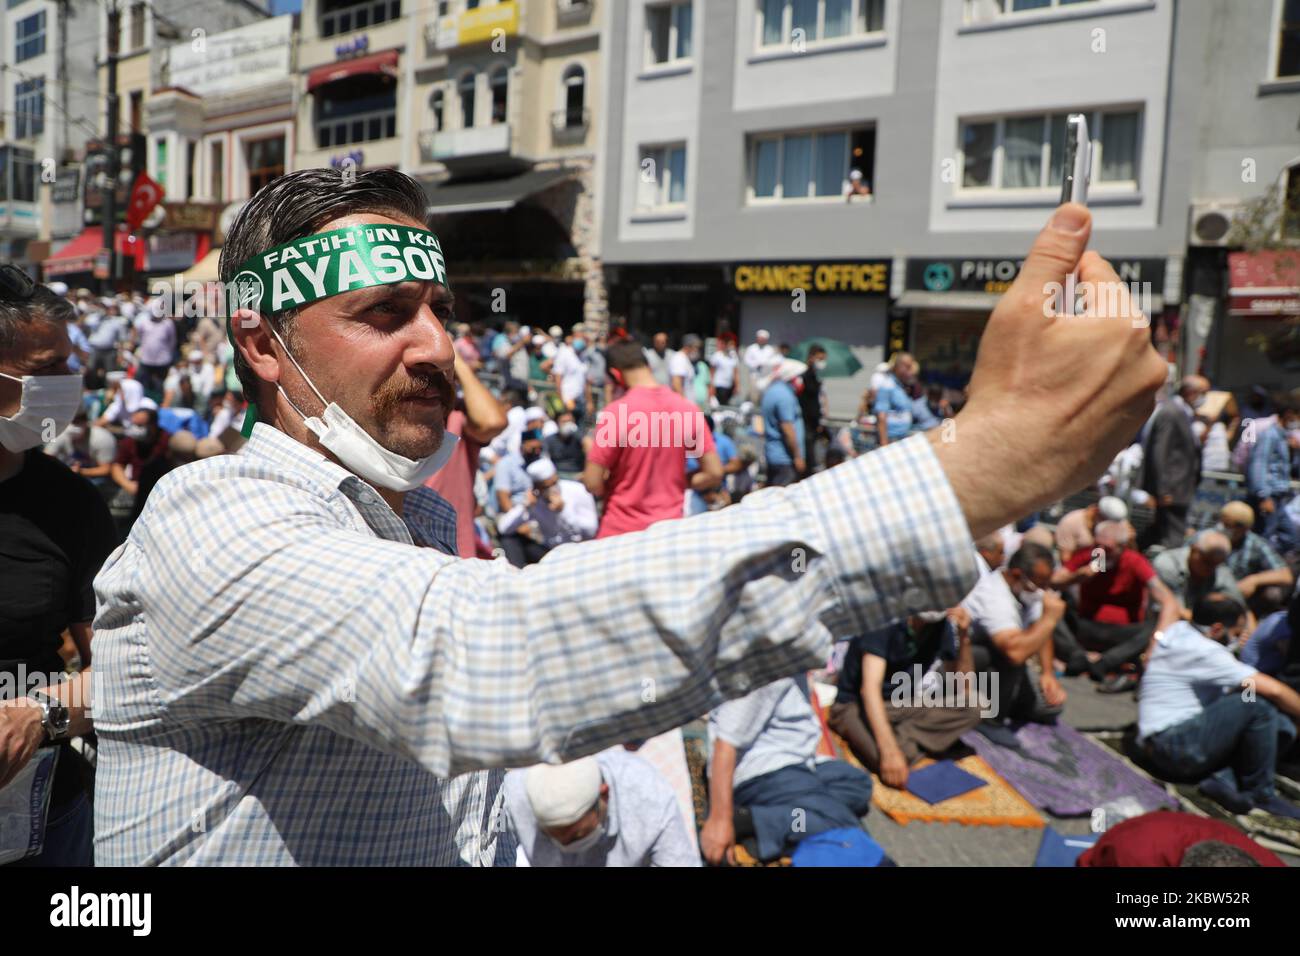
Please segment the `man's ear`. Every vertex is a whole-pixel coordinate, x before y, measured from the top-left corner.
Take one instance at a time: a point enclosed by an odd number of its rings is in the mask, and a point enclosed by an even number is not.
[[[231,328],[235,347],[258,378],[271,382],[278,382],[280,375],[280,360],[272,349],[273,338],[266,323],[257,311],[240,307],[231,318]]]

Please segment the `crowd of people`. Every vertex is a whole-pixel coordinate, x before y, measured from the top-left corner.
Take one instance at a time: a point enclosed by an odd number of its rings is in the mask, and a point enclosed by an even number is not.
[[[92,669],[91,621],[111,634],[116,656],[143,645],[146,610],[182,645],[190,627],[234,641],[243,631],[278,662],[312,660],[312,647],[275,646],[289,620],[321,615],[321,628],[370,640],[369,622],[417,586],[418,560],[385,548],[415,544],[450,555],[546,569],[549,591],[503,595],[517,613],[589,625],[604,605],[575,606],[573,543],[636,534],[648,557],[617,573],[664,581],[697,561],[723,563],[731,612],[778,633],[800,613],[782,590],[788,555],[763,552],[762,509],[736,506],[769,487],[763,506],[799,512],[800,484],[861,496],[847,462],[867,452],[855,434],[824,429],[826,348],[814,343],[799,362],[762,330],[742,349],[735,335],[638,338],[627,331],[458,322],[435,295],[430,349],[448,328],[448,443],[430,478],[362,483],[278,428],[243,426],[268,421],[275,392],[244,394],[258,379],[216,320],[171,315],[144,295],[97,296],[54,283],[24,290],[12,279],[0,305],[0,372],[23,387],[0,392],[0,511],[33,558],[8,583],[0,603],[9,657],[34,671],[78,674],[43,693],[38,718],[0,709],[0,787],[13,778],[47,735],[61,747],[41,863],[90,861],[92,792],[106,814],[123,814],[134,775],[121,770],[101,792],[91,786],[91,750],[68,742],[93,735],[96,718],[67,692]],[[1199,418],[1210,384],[1192,375],[1160,406],[1105,478],[1110,494],[1049,524],[1033,513],[972,541],[955,534],[928,558],[949,568],[980,567],[975,587],[938,609],[912,588],[894,619],[838,644],[819,677],[836,689],[824,718],[866,770],[826,756],[819,694],[804,673],[761,683],[707,713],[708,813],[695,833],[670,782],[636,752],[645,742],[629,717],[623,744],[562,765],[509,770],[497,829],[513,839],[472,851],[526,865],[677,865],[767,862],[827,848],[809,838],[837,833],[843,862],[892,863],[861,829],[874,785],[903,788],[918,759],[961,753],[960,735],[974,728],[1003,741],[1019,721],[1055,722],[1067,701],[1062,676],[1087,674],[1104,693],[1137,692],[1139,744],[1161,774],[1190,776],[1227,809],[1300,816],[1274,789],[1273,772],[1290,761],[1300,709],[1300,654],[1293,479],[1300,455],[1300,402],[1277,394],[1226,421]],[[260,719],[325,721],[330,774],[371,766],[363,742],[386,741],[386,725],[333,685],[324,698],[286,696],[273,679],[239,682],[207,642],[209,660],[164,675],[189,684],[172,699],[178,708],[235,716],[247,699]],[[909,437],[952,419],[967,397],[924,385],[916,358],[900,352],[874,372],[856,423],[891,462],[921,453]],[[1212,437],[1228,433],[1230,458],[1244,444],[1248,499],[1224,505],[1218,526],[1187,535],[1188,512]],[[179,772],[149,763],[192,744],[139,745],[127,739],[152,705],[116,685],[108,703],[113,745],[159,774]],[[492,658],[492,644],[456,646],[455,620],[401,619],[410,635],[447,627],[448,663],[486,679],[526,663]],[[394,793],[414,794],[422,768],[480,767],[473,753],[449,755],[434,735],[412,747],[418,761],[391,765]],[[311,572],[343,594],[365,575],[378,575],[353,605],[330,597],[295,613],[309,553],[327,558]],[[495,770],[452,778],[434,799],[479,799]],[[452,575],[449,617],[467,613],[456,599],[497,586],[471,569]],[[118,818],[142,841],[179,811],[160,793],[157,813]],[[353,446],[358,470],[397,476],[405,459]],[[345,662],[366,690],[385,655],[420,655],[404,645]],[[531,663],[547,675],[595,666],[568,651]],[[202,765],[213,786],[238,773],[228,748]],[[295,496],[290,519],[277,523],[258,514]],[[396,401],[432,402],[447,382],[430,379],[425,390]],[[270,328],[281,349],[311,354],[292,333]],[[117,839],[111,859],[158,859]],[[176,666],[177,644],[134,668]],[[800,586],[844,592],[823,569]],[[687,522],[699,532],[684,552],[672,530]],[[299,384],[286,404],[310,427]],[[229,824],[265,834],[255,810]],[[1155,520],[1138,535],[1136,507],[1150,504]],[[369,527],[369,538],[333,537],[335,527]],[[741,512],[749,523],[743,556],[733,538]],[[387,852],[404,860],[431,831]],[[163,479],[170,508],[150,507]],[[309,522],[328,514],[329,534],[310,531]],[[303,834],[283,833],[289,859]],[[190,837],[191,853],[218,852]],[[652,629],[672,633],[660,610]],[[545,699],[527,701],[545,720]],[[138,676],[119,665],[115,682]]]

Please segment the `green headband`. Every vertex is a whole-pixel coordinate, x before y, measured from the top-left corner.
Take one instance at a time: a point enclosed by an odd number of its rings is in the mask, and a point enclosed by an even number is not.
[[[353,290],[411,281],[433,281],[449,288],[441,246],[435,234],[425,229],[396,225],[360,224],[294,240],[257,255],[244,262],[228,285],[231,306],[226,328],[234,346],[231,322],[237,308],[249,308],[265,316]],[[250,397],[242,433],[247,439],[257,418],[257,408]]]
[[[441,247],[435,234],[425,229],[394,225],[361,224],[297,239],[255,256],[244,262],[230,283],[238,307],[253,309],[263,314],[275,313],[353,290],[409,281],[433,281],[447,286],[446,270]]]

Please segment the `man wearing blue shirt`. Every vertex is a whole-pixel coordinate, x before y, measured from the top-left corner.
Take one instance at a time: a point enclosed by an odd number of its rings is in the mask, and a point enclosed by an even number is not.
[[[1192,622],[1180,621],[1156,636],[1154,648],[1138,690],[1138,741],[1158,770],[1173,777],[1201,777],[1200,790],[1236,814],[1258,809],[1278,815],[1300,819],[1300,810],[1275,794],[1274,773],[1277,759],[1296,739],[1295,719],[1300,717],[1300,693],[1234,657],[1223,644],[1245,628],[1245,607],[1224,593],[1212,592],[1194,604]]]
[[[806,463],[804,457],[804,420],[793,382],[806,371],[806,364],[787,358],[780,364],[763,393],[761,407],[764,420],[765,450],[767,469],[767,485],[772,486],[785,486],[793,483],[806,472]]]
[[[883,446],[906,437],[912,431],[913,417],[913,403],[908,390],[915,379],[919,366],[909,353],[901,352],[895,356],[887,382],[878,390],[873,408],[877,421],[879,445]]]
[[[1282,551],[1290,551],[1296,543],[1293,531],[1285,516],[1285,507],[1292,495],[1290,480],[1292,455],[1290,435],[1300,429],[1300,407],[1290,396],[1280,397],[1277,403],[1277,422],[1257,435],[1257,444],[1250,456],[1246,477],[1250,502],[1257,515],[1256,530]]]

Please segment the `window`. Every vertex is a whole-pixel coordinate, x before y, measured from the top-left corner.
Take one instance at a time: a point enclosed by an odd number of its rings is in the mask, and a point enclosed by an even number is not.
[[[1283,205],[1280,226],[1282,239],[1288,241],[1300,241],[1300,165],[1289,167],[1285,174],[1285,182],[1282,197]]]
[[[35,202],[37,180],[35,155],[33,150],[10,146],[0,146],[0,202],[11,200],[26,202]]]
[[[1300,0],[1284,0],[1278,27],[1278,37],[1276,74],[1278,78],[1300,76]]]
[[[396,89],[390,77],[373,75],[354,77],[346,83],[331,84],[329,97],[317,96],[316,117],[317,143],[319,148],[331,148],[396,137]]]
[[[638,207],[642,209],[657,209],[685,204],[686,198],[686,149],[684,144],[644,148],[641,155],[638,201]]]
[[[197,142],[188,140],[186,156],[186,187],[185,198],[190,199],[196,195],[195,189],[196,185]]]
[[[44,53],[46,48],[45,28],[46,24],[46,11],[42,11],[15,22],[15,61],[21,62]]]
[[[433,131],[441,131],[444,127],[445,97],[443,89],[437,89],[431,94],[429,103],[433,121]]]
[[[40,136],[44,130],[44,76],[16,82],[15,87],[15,136],[19,139]]]
[[[155,163],[157,172],[156,179],[166,193],[168,182],[168,150],[166,138],[156,140],[155,151]]]
[[[146,7],[144,3],[133,3],[129,10],[130,50],[138,50],[145,46],[145,25]]]
[[[1097,0],[992,0],[998,14],[1011,14],[1034,11],[1056,7],[1067,7],[1082,3],[1095,2]],[[982,0],[967,0],[968,18],[971,7],[982,2]]]
[[[224,202],[224,142],[217,141],[211,144],[210,153],[209,180],[209,196],[215,202]]]
[[[758,43],[760,47],[781,46],[796,39],[809,43],[841,39],[857,35],[880,32],[884,29],[884,0],[758,0]]]
[[[471,128],[475,125],[475,108],[476,76],[472,73],[465,73],[458,82],[458,90],[461,109],[461,126],[466,129]]]
[[[692,6],[690,2],[646,6],[645,8],[646,28],[646,62],[650,65],[659,65],[690,59],[692,47]]]
[[[249,197],[255,195],[263,186],[285,173],[285,141],[283,135],[249,142],[246,146],[246,156],[249,179]]]
[[[359,3],[354,0],[323,0],[321,5],[320,36],[326,37],[374,26],[390,21],[399,19],[401,15],[401,0],[369,0]]]
[[[489,82],[491,97],[491,124],[499,124],[506,122],[507,117],[508,75],[506,68],[502,67],[497,69],[491,74]]]
[[[143,90],[135,90],[130,93],[129,98],[129,108],[130,114],[129,118],[130,132],[137,132],[141,131],[143,124],[142,118],[143,110]]]
[[[754,137],[750,159],[750,182],[751,198],[759,200],[803,200],[821,198],[843,198],[851,170],[859,170],[869,185],[872,177],[872,161],[874,154],[874,131],[869,129],[789,133]]]
[[[962,124],[960,138],[962,158],[961,188],[1046,189],[1060,185],[1068,113],[1021,116]],[[1092,182],[1136,185],[1140,113],[1136,110],[1100,111],[1086,114],[1093,146]]]
[[[563,74],[562,81],[564,92],[564,128],[571,128],[585,125],[585,71],[582,66],[575,64],[567,67]]]

